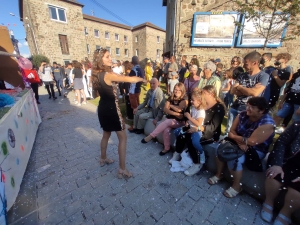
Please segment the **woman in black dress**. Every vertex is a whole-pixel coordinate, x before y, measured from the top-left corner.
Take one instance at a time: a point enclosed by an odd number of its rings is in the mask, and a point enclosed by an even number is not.
[[[104,49],[98,49],[94,52],[94,56],[92,70],[92,77],[93,87],[99,92],[100,98],[98,109],[98,116],[100,124],[103,129],[103,136],[100,145],[101,152],[100,159],[100,166],[104,166],[106,164],[110,164],[115,161],[106,157],[106,152],[109,139],[113,130],[117,134],[119,141],[118,149],[119,157],[119,165],[118,176],[119,178],[126,177],[130,177],[133,175],[126,168],[125,162],[126,154],[126,150],[127,138],[125,128],[125,126],[118,103],[118,99],[117,92],[119,82],[127,82],[131,83],[144,82],[143,78],[135,77],[121,76],[121,75],[113,73],[111,68],[112,64],[112,59],[108,50]]]

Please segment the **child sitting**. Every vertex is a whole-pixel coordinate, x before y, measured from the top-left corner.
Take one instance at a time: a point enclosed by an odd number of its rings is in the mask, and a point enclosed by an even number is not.
[[[192,93],[191,98],[191,104],[190,113],[185,111],[184,115],[187,120],[185,127],[177,128],[174,132],[176,138],[176,150],[174,153],[172,159],[168,162],[172,165],[172,161],[178,161],[183,150],[185,146],[187,138],[191,138],[193,146],[198,152],[191,152],[190,150],[190,155],[193,160],[193,166],[192,166],[184,172],[186,175],[191,176],[199,172],[205,162],[205,155],[201,144],[200,143],[200,138],[202,137],[202,133],[199,128],[203,125],[203,123],[205,116],[205,111],[204,109],[206,104],[201,90],[197,88],[195,88]],[[190,127],[198,127],[198,132],[192,133],[188,132]],[[200,161],[198,160],[200,155]]]

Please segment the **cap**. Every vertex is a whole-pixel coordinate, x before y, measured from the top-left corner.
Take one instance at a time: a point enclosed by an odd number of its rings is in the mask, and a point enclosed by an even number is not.
[[[151,60],[149,59],[148,58],[147,63],[151,63]]]
[[[130,63],[134,64],[138,64],[139,62],[139,58],[137,56],[133,56],[132,58],[132,62]]]
[[[112,59],[112,63],[115,64],[117,64],[118,63],[116,59]]]
[[[216,62],[220,63],[221,62],[220,58],[218,58],[214,60],[215,64]]]
[[[177,74],[178,73],[174,71],[170,74],[173,76],[176,76]]]

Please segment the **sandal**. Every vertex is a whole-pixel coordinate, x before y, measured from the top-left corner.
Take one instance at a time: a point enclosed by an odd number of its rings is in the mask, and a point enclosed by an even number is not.
[[[209,178],[207,182],[211,185],[214,185],[218,183],[219,181],[223,179],[223,177],[219,178],[216,176],[212,176],[214,177]]]
[[[131,173],[126,169],[125,170],[119,169],[118,172],[118,177],[119,179],[126,178],[124,179],[129,178],[130,178],[134,175]]]
[[[270,210],[272,212],[273,212],[273,207],[272,207],[264,202],[263,205],[261,212],[261,214],[260,214],[262,219],[265,221],[270,223],[271,222],[273,217],[273,213],[267,212],[268,211],[264,210],[264,208]]]
[[[279,213],[274,222],[273,225],[282,225],[291,224],[291,219],[290,219],[282,214],[280,213]],[[284,222],[284,223],[282,222],[283,220]],[[278,220],[279,219],[281,220]]]
[[[170,151],[170,149],[168,150],[164,150],[166,149],[162,150],[159,154],[161,156],[162,156],[166,154]]]
[[[238,194],[242,192],[242,189],[238,192],[231,187],[228,189],[223,193],[225,197],[230,198],[236,197]]]
[[[102,167],[106,165],[106,164],[110,164],[114,163],[114,160],[108,158],[104,159],[101,159],[100,157],[100,166]]]

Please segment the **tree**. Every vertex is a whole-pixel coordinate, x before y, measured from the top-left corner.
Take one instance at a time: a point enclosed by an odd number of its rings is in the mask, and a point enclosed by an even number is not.
[[[245,15],[245,21],[252,21],[257,33],[261,37],[265,39],[264,48],[266,47],[268,42],[276,39],[280,39],[280,41],[284,41],[293,39],[300,35],[300,24],[297,23],[298,17],[300,14],[300,0],[248,0],[244,1],[238,0],[234,0],[238,7],[237,11],[240,13]],[[283,30],[288,28],[289,29],[284,38],[281,37]],[[238,23],[236,24],[242,29],[244,28],[244,24]]]
[[[42,55],[34,55],[29,59],[31,60],[33,65],[35,68],[39,68],[41,64],[43,61],[47,63],[49,63],[49,60],[46,56]]]

